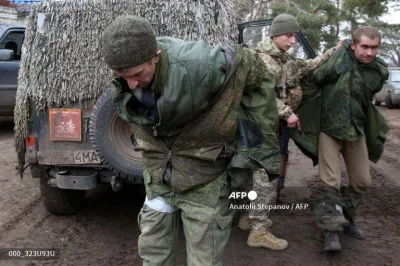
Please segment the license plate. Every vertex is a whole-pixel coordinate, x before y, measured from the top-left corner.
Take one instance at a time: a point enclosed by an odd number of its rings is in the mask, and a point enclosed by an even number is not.
[[[397,90],[394,90],[394,94],[399,95],[400,94],[400,90],[399,89],[395,89]]]
[[[72,160],[74,164],[101,164],[101,160],[98,154],[94,151],[75,151],[71,153]]]

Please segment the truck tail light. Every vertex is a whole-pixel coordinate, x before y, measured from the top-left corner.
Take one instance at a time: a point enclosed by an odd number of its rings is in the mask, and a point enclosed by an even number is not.
[[[28,136],[26,139],[26,144],[27,148],[36,149],[36,137],[34,136]]]

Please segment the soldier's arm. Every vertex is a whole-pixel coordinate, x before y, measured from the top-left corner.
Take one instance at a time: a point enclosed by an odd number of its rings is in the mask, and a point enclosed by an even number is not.
[[[321,89],[326,85],[333,82],[337,79],[338,75],[336,69],[336,62],[337,61],[332,58],[331,60],[327,60],[314,71],[313,71],[311,77],[310,75],[310,80],[312,84],[314,84],[316,88]]]
[[[310,75],[316,68],[326,61],[341,47],[344,40],[340,40],[336,46],[331,48],[321,55],[318,56],[313,59],[303,60],[300,59],[296,61],[299,70],[299,74],[300,78]]]
[[[280,99],[276,98],[276,103],[277,105],[279,118],[283,120],[287,120],[293,113],[293,110]]]
[[[279,118],[283,120],[287,121],[287,126],[290,127],[296,128],[299,130],[301,130],[301,125],[298,116],[294,113],[292,109],[281,100],[280,99],[276,98],[276,100],[278,111]]]

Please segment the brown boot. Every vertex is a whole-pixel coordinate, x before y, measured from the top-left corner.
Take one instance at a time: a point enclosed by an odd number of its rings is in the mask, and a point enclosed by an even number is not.
[[[271,233],[269,229],[265,227],[261,227],[259,230],[252,229],[250,233],[247,241],[247,245],[251,247],[261,247],[273,250],[283,250],[287,248],[288,244],[287,240],[277,238]]]
[[[251,230],[252,226],[252,221],[249,217],[248,215],[242,215],[244,216],[240,216],[238,225],[239,229],[244,230],[244,231]],[[266,221],[265,219],[264,226],[267,227],[271,227],[272,225],[272,220],[268,219]]]

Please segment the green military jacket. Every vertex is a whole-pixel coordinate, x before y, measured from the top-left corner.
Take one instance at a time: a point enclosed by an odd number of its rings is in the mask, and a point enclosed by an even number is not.
[[[357,140],[360,134],[365,136],[364,127],[367,122],[365,113],[367,105],[371,103],[373,95],[380,91],[385,81],[388,77],[388,72],[386,63],[378,57],[371,63],[367,65],[358,62],[350,46],[350,41],[347,41],[334,57],[329,61],[324,64],[313,73],[314,78],[317,86],[323,88],[322,97],[321,131],[340,140],[351,141]]]
[[[383,151],[383,147],[389,128],[384,118],[372,103],[372,96],[381,89],[388,76],[386,65],[382,60],[378,58],[368,65],[362,64],[357,61],[350,47],[350,42],[346,41],[333,57],[315,70],[312,76],[302,80],[304,94],[298,112],[304,135],[301,135],[296,131],[291,132],[291,137],[302,150],[307,155],[317,164],[318,139],[320,131],[338,139],[349,141],[357,140],[361,134],[365,136],[370,160],[374,162],[378,161]]]
[[[115,92],[115,106],[120,117],[130,123],[135,142],[135,149],[142,152],[145,169],[144,176],[147,195],[149,199],[159,195],[174,193],[179,196],[210,205],[217,202],[219,190],[228,183],[226,169],[234,156],[246,156],[260,167],[264,167],[271,174],[279,173],[279,147],[275,134],[278,122],[278,116],[274,96],[273,84],[266,72],[261,59],[251,51],[240,46],[233,49],[207,46],[203,41],[189,42],[172,38],[158,38],[159,48],[163,51],[157,66],[151,91],[159,96],[157,103],[159,118],[156,122],[140,111],[140,104],[132,94],[125,81],[120,79],[114,80]],[[243,145],[238,149],[233,149],[236,138]],[[238,124],[243,124],[244,134],[237,133]],[[166,178],[170,180],[170,184],[165,183]],[[239,164],[235,167],[247,167]]]

